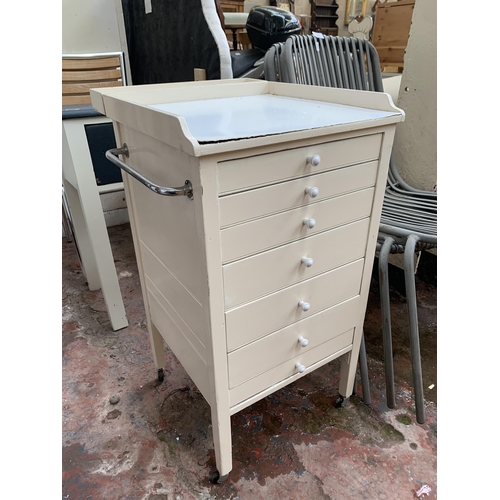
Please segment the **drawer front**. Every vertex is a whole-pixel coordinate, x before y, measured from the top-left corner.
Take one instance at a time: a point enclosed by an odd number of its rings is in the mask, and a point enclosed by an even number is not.
[[[331,171],[240,193],[224,196],[219,199],[220,219],[221,228],[230,225],[295,208],[322,201],[331,197],[375,186],[378,162],[374,161]],[[314,197],[309,196],[305,189],[314,187],[318,188],[318,194]]]
[[[344,302],[285,328],[234,351],[228,355],[229,387],[233,388],[256,376],[268,371],[275,367],[280,365],[288,360],[293,359],[354,328],[356,323],[359,300],[359,295]],[[341,349],[352,343],[352,336],[348,336],[341,345],[336,346],[336,350]],[[307,345],[302,345],[301,341],[305,344],[307,339]],[[321,355],[324,357],[331,353]]]
[[[306,176],[315,173],[354,164],[378,159],[380,151],[382,135],[378,134],[371,135],[288,150],[222,162],[218,163],[218,183],[219,193],[222,194],[278,182],[287,179]],[[319,164],[315,166],[307,162],[307,158],[318,154],[321,159]]]
[[[268,371],[261,374],[234,388],[229,390],[229,403],[231,407],[281,382],[292,383],[300,373],[296,366],[297,361],[306,367],[303,374],[307,374],[309,367],[315,369],[314,365],[331,356],[333,359],[349,351],[352,343],[354,328],[312,349],[284,362]]]
[[[302,281],[363,257],[365,252],[370,219],[362,220],[306,238],[245,259],[240,260],[223,266],[223,274],[226,310]],[[312,259],[312,265],[308,266],[302,261],[306,259]]]
[[[273,332],[304,319],[359,294],[364,261],[361,259],[351,263],[252,302],[228,311],[225,316],[226,320],[227,347],[230,352]],[[307,304],[299,305],[300,300]]]
[[[367,217],[371,214],[374,188],[364,190],[329,199],[319,203],[312,204],[246,223],[232,226],[221,231],[222,261],[224,263],[310,236],[347,223]],[[314,224],[313,228],[308,226]]]

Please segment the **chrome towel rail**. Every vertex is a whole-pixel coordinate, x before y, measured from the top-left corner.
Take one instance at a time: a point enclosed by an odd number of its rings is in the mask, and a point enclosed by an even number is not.
[[[127,145],[125,142],[121,148],[114,148],[106,151],[105,155],[107,159],[124,171],[129,174],[155,193],[164,196],[186,196],[192,200],[193,198],[193,191],[191,182],[188,180],[185,181],[185,185],[180,187],[165,187],[157,185],[118,158],[118,155],[123,155],[128,158],[129,156],[129,150]]]

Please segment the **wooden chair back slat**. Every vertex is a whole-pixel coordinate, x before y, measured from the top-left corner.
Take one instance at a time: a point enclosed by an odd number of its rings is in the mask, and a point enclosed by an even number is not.
[[[62,58],[62,71],[83,70],[92,70],[106,68],[116,68],[121,66],[120,58],[117,55],[112,57],[98,57],[86,59],[80,58]]]
[[[122,75],[121,69],[108,69],[96,71],[97,70],[85,71],[62,71],[62,82],[88,82],[95,81],[116,80],[120,79]]]
[[[118,56],[110,56],[104,57],[96,55],[96,56],[68,58],[63,56],[62,61],[62,105],[85,104],[90,104],[91,100],[89,92],[91,88],[96,88],[120,86],[124,85],[123,78],[121,58]]]
[[[91,99],[90,95],[74,95],[70,96],[62,96],[62,105],[67,105],[86,104],[91,104]]]

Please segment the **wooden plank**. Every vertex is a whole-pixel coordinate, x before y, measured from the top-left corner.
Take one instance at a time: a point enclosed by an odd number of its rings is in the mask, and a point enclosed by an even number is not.
[[[404,61],[404,56],[406,48],[381,47],[377,49],[381,65],[382,64],[386,64],[396,66],[400,64],[403,65]]]
[[[103,80],[116,80],[122,78],[122,73],[120,69],[114,69],[110,70],[88,71],[62,71],[62,82],[87,82]]]
[[[372,42],[376,49],[379,55],[381,66],[389,64],[396,66],[404,66],[404,54],[408,42],[414,7],[414,0],[408,0],[391,3],[385,3],[377,6],[376,14],[373,27]]]
[[[244,10],[244,0],[221,0],[220,3],[221,8],[223,12],[243,12]]]
[[[62,58],[62,71],[79,70],[88,70],[108,68],[117,68],[121,66],[121,62],[118,56],[111,57],[79,58],[70,59],[66,58]]]
[[[84,83],[66,84],[62,84],[62,94],[64,95],[81,94],[79,95],[88,94],[91,88],[99,88],[121,86],[123,82],[119,81],[107,81],[105,82],[94,82]]]
[[[84,96],[62,96],[62,105],[87,104],[91,104],[91,100],[90,95],[86,95]]]

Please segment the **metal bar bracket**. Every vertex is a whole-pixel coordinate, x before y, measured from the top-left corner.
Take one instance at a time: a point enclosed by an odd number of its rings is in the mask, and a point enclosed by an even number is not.
[[[106,151],[105,155],[107,159],[140,182],[153,192],[160,195],[167,196],[187,196],[191,201],[193,198],[193,189],[190,181],[186,179],[184,186],[178,187],[166,187],[157,185],[118,158],[118,155],[122,155],[128,158],[129,156],[129,150],[127,145],[125,142],[121,148],[114,148]]]

